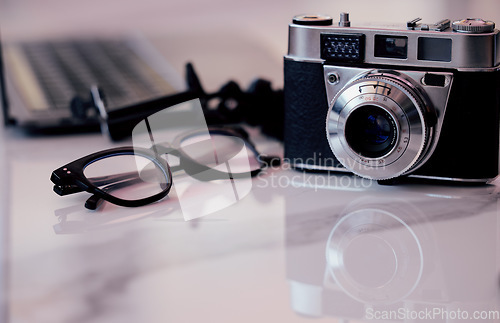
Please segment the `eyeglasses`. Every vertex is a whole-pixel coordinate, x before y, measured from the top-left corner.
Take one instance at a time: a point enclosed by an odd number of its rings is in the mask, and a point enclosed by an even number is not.
[[[201,182],[223,180],[232,180],[254,177],[266,166],[279,164],[281,160],[277,157],[260,155],[246,133],[242,128],[208,128],[208,132],[203,130],[194,130],[180,134],[170,143],[155,143],[150,128],[148,133],[153,144],[148,148],[133,146],[109,149],[80,158],[53,171],[51,180],[54,184],[54,192],[61,196],[85,191],[93,194],[85,203],[86,208],[94,210],[104,201],[127,207],[137,207],[158,201],[168,195],[173,183],[173,174],[183,174]]]

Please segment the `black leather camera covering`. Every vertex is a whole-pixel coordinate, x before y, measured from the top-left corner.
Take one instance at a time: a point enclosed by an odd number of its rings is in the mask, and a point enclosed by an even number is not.
[[[492,178],[498,175],[499,165],[499,130],[500,90],[500,71],[494,72],[455,72],[451,91],[440,137],[436,148],[430,159],[414,173],[430,176],[471,179]]]
[[[297,61],[285,60],[284,65],[285,118],[284,135],[285,159],[293,164],[304,164],[322,166],[340,166],[339,162],[335,158],[328,144],[326,130],[326,121],[328,110],[327,96],[323,76],[323,65],[318,63],[298,62]]]

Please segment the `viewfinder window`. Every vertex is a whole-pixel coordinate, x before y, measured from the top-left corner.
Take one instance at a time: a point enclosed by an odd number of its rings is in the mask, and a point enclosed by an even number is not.
[[[451,62],[452,50],[452,39],[440,38],[420,37],[418,40],[418,60],[430,61],[447,62]]]
[[[407,59],[408,43],[408,38],[405,36],[376,35],[375,35],[375,57],[390,58],[403,59]]]

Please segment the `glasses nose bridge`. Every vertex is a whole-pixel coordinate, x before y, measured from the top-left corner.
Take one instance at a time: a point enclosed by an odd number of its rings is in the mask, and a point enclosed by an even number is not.
[[[171,155],[179,157],[180,153],[178,149],[174,148],[174,147],[171,143],[167,142],[162,142],[162,143],[151,146],[150,150],[151,150],[155,153],[156,157],[164,155]]]

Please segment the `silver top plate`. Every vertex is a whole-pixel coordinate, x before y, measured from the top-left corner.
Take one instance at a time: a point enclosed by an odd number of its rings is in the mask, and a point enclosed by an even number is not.
[[[500,68],[500,32],[496,29],[490,33],[468,34],[453,32],[450,28],[443,31],[429,31],[400,29],[380,28],[324,26],[309,26],[294,24],[289,25],[289,45],[287,59],[302,61],[313,61],[324,62],[321,56],[321,34],[363,34],[365,39],[364,59],[363,63],[400,66],[416,66],[453,69],[465,71],[493,71]],[[420,38],[443,39],[451,39],[451,50],[450,61],[418,60],[418,46]],[[375,35],[407,37],[407,58],[403,59],[379,57],[375,56]]]

